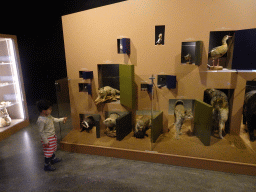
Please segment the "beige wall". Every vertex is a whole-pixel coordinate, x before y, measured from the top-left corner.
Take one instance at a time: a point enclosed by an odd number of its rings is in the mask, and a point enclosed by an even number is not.
[[[178,85],[175,90],[169,90],[165,88],[155,90],[156,96],[154,100],[154,106],[156,110],[163,110],[165,119],[168,119],[168,100],[176,98],[195,99],[203,99],[203,91],[207,88],[231,88],[235,89],[234,98],[233,115],[231,125],[234,133],[239,133],[244,92],[245,85],[246,81],[256,77],[253,73],[238,74],[233,72],[218,73],[212,72],[206,72],[207,57],[209,37],[210,31],[233,30],[256,28],[256,5],[254,0],[246,0],[242,1],[232,0],[218,0],[214,1],[206,0],[185,0],[179,1],[157,0],[131,0],[127,1],[89,10],[68,15],[62,17],[68,76],[71,80],[79,79],[79,69],[84,68],[94,71],[94,76],[95,88],[97,88],[97,64],[110,63],[135,65],[135,79],[139,88],[141,81],[146,81],[150,82],[148,78],[153,74],[165,74],[177,76]],[[200,40],[204,42],[202,64],[200,67],[191,65],[181,65],[181,43],[185,41],[197,41]],[[85,93],[83,97],[77,93],[76,83],[71,83],[70,93],[73,118],[77,119],[81,102],[84,103],[83,111],[97,111],[97,108],[92,104],[86,104],[85,102],[91,101]],[[131,55],[117,54],[117,39],[121,37],[127,37],[131,39]],[[155,46],[155,25],[165,25],[165,45],[161,46]],[[150,100],[147,93],[138,91],[138,109],[150,109]]]

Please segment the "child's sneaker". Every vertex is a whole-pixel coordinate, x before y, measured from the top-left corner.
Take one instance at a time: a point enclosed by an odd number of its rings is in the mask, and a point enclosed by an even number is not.
[[[51,160],[51,164],[54,164],[59,162],[63,160],[60,158],[55,158]]]
[[[49,164],[47,165],[45,165],[44,168],[45,171],[55,171],[57,169],[55,168]]]

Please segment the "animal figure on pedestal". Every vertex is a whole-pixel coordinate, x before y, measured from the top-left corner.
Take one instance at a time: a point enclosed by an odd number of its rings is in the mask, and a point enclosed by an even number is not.
[[[148,134],[146,132],[151,126],[151,118],[148,116],[142,116],[142,117],[136,120],[136,124],[134,133],[134,137],[139,138],[144,138],[146,135],[148,138]]]
[[[85,130],[86,132],[90,132],[95,125],[95,121],[93,117],[92,116],[88,116],[86,117],[85,117],[81,123],[81,129],[80,133],[81,132]]]
[[[95,101],[96,105],[100,103],[106,102],[109,101],[115,101],[119,99],[120,99],[120,91],[109,86],[105,86],[105,87],[99,89],[98,94],[99,92],[97,99]]]
[[[213,127],[212,132],[215,132],[213,131],[218,130],[219,134],[219,136],[222,140],[223,136],[222,132],[225,131],[225,124],[228,119],[229,112],[229,108],[228,99],[225,93],[219,90],[213,89],[208,89],[206,90],[205,91],[205,95],[204,101],[209,104],[213,106],[213,110],[212,114],[213,114],[212,118],[213,122]]]
[[[252,142],[256,140],[256,138],[254,134],[254,130],[256,129],[256,90],[254,90],[247,93],[246,93],[244,102],[243,111],[243,124],[246,124],[247,122],[247,127],[249,134],[250,141],[252,141]]]
[[[121,116],[117,113],[111,113],[109,117],[103,121],[104,125],[107,126],[107,127],[104,132],[107,136],[112,137],[116,137],[116,119],[120,117]]]
[[[191,111],[192,110],[185,110],[184,103],[182,100],[177,100],[175,104],[174,112],[174,116],[175,120],[174,124],[176,128],[176,139],[180,139],[179,136],[180,135],[182,134],[181,129],[183,124],[186,119],[190,119],[193,118]]]
[[[215,66],[214,62],[217,58],[218,60],[217,66],[219,66],[219,58],[220,58],[225,54],[227,53],[228,49],[228,47],[227,40],[233,36],[231,36],[227,35],[223,37],[222,41],[222,45],[214,48],[208,53],[208,59],[211,59],[213,63],[213,66]]]

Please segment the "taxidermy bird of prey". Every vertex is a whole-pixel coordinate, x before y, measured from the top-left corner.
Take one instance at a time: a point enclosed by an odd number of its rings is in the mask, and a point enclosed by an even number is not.
[[[228,49],[227,40],[233,36],[231,36],[227,35],[223,37],[222,41],[222,45],[214,48],[209,52],[208,57],[209,59],[213,60],[213,65],[214,67],[214,63],[215,59],[218,59],[218,63],[217,66],[219,66],[219,58],[223,56],[226,52],[227,54]]]

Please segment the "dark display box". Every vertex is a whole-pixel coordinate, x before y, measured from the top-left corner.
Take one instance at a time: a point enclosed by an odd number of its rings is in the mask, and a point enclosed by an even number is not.
[[[166,86],[169,89],[175,89],[176,87],[176,76],[168,75],[158,75],[157,84],[159,88]]]
[[[202,54],[203,42],[201,41],[196,41],[194,42],[182,42],[181,59],[181,63],[184,64],[190,64],[201,65],[202,59]],[[191,58],[190,60],[186,60],[186,56],[188,56],[188,54],[189,54]]]
[[[99,88],[106,87],[104,86],[109,86],[116,89],[120,90],[119,73],[119,64],[98,64],[98,74]]]

